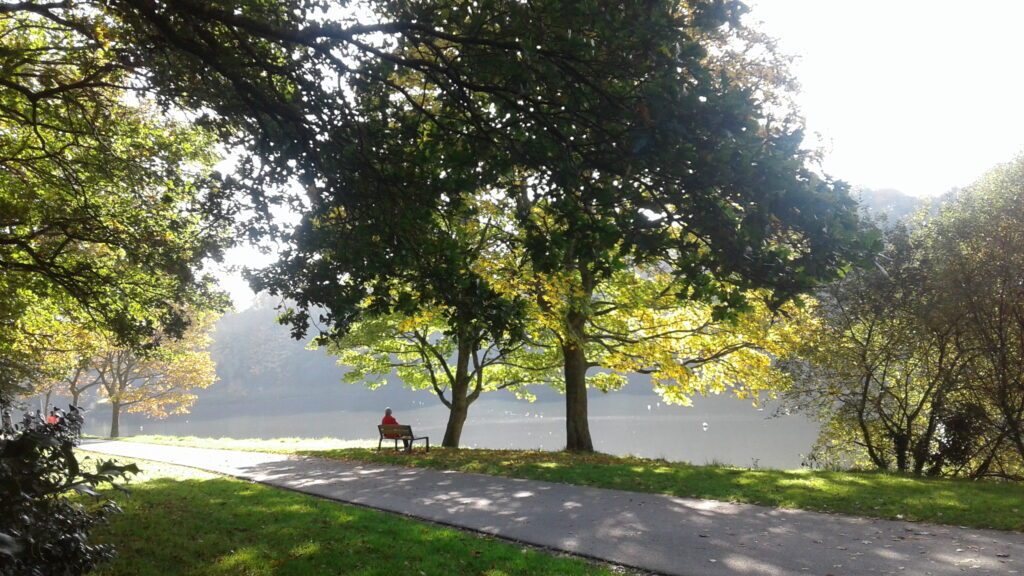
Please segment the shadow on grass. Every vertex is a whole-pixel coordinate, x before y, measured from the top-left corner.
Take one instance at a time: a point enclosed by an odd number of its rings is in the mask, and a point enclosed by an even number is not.
[[[365,449],[342,449],[325,451],[306,451],[299,454],[343,460],[382,463],[549,481],[569,484],[738,502],[894,519],[900,519],[1006,530],[1024,531],[1024,487],[1009,483],[917,478],[877,473],[805,471],[753,470],[715,466],[696,466],[680,463],[596,454],[574,454],[562,452],[461,449],[443,449],[405,454]]]
[[[103,575],[235,574],[258,575],[310,575],[329,574],[390,575],[399,574],[611,574],[605,568],[570,558],[556,557],[510,544],[367,509],[346,506],[287,491],[229,479],[183,480],[160,478],[135,485],[130,498],[120,498],[125,512],[97,531],[96,541],[116,543],[120,557],[96,573]]]

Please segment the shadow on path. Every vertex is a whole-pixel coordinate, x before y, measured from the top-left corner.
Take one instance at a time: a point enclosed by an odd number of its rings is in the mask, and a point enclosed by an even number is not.
[[[257,484],[217,476],[199,479],[154,479],[132,485],[131,498],[118,498],[126,514],[116,516],[98,530],[97,539],[116,543],[119,558],[101,568],[95,576],[141,576],[239,574],[266,575],[357,574],[367,576],[403,574],[452,575],[495,575],[580,576],[593,574],[610,575],[611,570],[567,557],[554,558],[547,554],[499,541],[487,542],[465,531],[439,528],[427,523],[396,518],[391,514],[302,495]]]

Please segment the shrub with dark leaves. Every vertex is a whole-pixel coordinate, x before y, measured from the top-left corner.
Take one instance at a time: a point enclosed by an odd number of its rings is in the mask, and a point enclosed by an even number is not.
[[[89,530],[119,509],[113,501],[100,502],[96,487],[125,479],[126,475],[139,472],[135,465],[121,466],[109,461],[98,461],[94,471],[86,471],[81,468],[74,452],[83,418],[74,406],[55,424],[47,424],[30,415],[18,426],[0,431],[0,575],[9,576],[82,575],[114,555],[112,546],[89,544]],[[92,505],[85,505],[68,498],[75,492],[88,495],[96,499]]]

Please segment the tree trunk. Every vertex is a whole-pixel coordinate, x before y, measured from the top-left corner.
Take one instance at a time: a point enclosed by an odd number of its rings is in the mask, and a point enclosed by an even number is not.
[[[9,401],[0,394],[0,430],[4,433],[10,433],[14,430],[13,425],[11,409]]]
[[[908,456],[910,440],[909,435],[903,432],[899,432],[894,435],[893,441],[897,470],[902,473],[907,472],[908,466]]]
[[[987,475],[996,456],[1001,446],[1005,440],[1005,431],[996,439],[988,453],[981,463],[969,476],[972,479],[978,479]]]
[[[453,388],[453,397],[446,429],[442,444],[443,447],[452,448],[459,448],[462,430],[468,415],[468,402],[465,395],[465,389],[461,393],[457,390]]]
[[[873,442],[872,434],[866,417],[870,386],[872,375],[870,371],[861,376],[859,400],[856,409],[857,420],[868,456],[877,469],[881,471],[885,471],[889,469],[888,461],[882,457],[881,453],[876,448]]]
[[[458,346],[456,361],[456,370],[452,384],[451,395],[451,405],[449,409],[449,417],[444,437],[442,443],[442,447],[453,448],[459,448],[463,427],[468,415],[469,401],[469,382],[470,378],[469,363],[475,344],[467,335],[459,335]]]
[[[566,422],[567,436],[566,451],[593,452],[594,448],[589,429],[587,400],[586,375],[588,367],[584,349],[575,343],[569,343],[563,347],[566,403]]]
[[[111,414],[111,424],[109,437],[113,438],[117,438],[119,435],[119,424],[120,404],[117,402],[111,402],[112,413]]]
[[[941,469],[942,454],[933,454],[932,443],[938,428],[939,419],[944,410],[944,396],[940,389],[934,396],[928,414],[928,424],[921,436],[917,441],[913,450],[913,474],[918,477],[925,473],[926,466],[938,463],[938,470],[933,474],[930,470],[928,475],[936,475]]]
[[[72,389],[71,394],[72,400],[71,405],[77,407],[79,406],[78,401],[79,403],[79,399],[81,392]]]

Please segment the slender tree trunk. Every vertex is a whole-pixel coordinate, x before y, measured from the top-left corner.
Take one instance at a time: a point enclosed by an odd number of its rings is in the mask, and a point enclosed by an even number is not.
[[[1024,458],[1024,437],[1020,430],[1013,429],[1011,432],[1010,437],[1012,444],[1016,447],[1019,454],[1021,458]]]
[[[119,425],[120,403],[111,401],[111,407],[112,409],[111,416],[110,438],[115,438],[119,437]]]
[[[914,463],[913,472],[915,476],[920,476],[925,473],[926,466],[942,459],[941,455],[936,454],[933,459],[932,442],[937,431],[939,419],[944,410],[944,395],[941,389],[934,394],[928,417],[928,424],[923,433],[916,443],[913,452]],[[938,469],[941,470],[941,462]],[[929,471],[929,475],[934,475]]]
[[[975,469],[969,476],[973,479],[981,478],[987,475],[1001,446],[1005,440],[1006,432],[1002,431],[991,447],[983,461]]]
[[[72,400],[71,405],[77,407],[79,406],[79,399],[81,392],[80,392],[76,390],[72,390],[71,393]]]
[[[43,411],[44,417],[49,415],[51,407],[52,387],[45,393],[45,406]]]
[[[908,453],[910,440],[907,434],[903,432],[900,432],[894,435],[893,441],[897,470],[902,473],[906,472],[908,468]]]
[[[860,429],[869,458],[875,465],[877,469],[884,471],[888,469],[888,462],[884,459],[876,448],[874,444],[871,431],[866,418],[868,401],[870,388],[870,382],[872,377],[870,371],[861,377],[861,385],[860,396],[856,410],[858,424]]]

